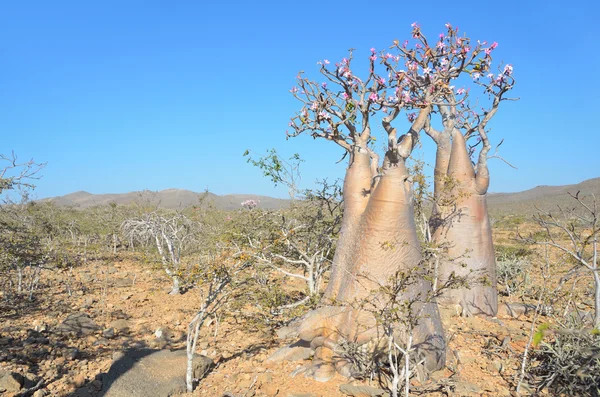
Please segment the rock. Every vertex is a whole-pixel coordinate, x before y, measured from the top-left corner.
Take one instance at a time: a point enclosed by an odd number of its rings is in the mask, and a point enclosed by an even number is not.
[[[267,360],[267,362],[294,361],[305,360],[309,358],[313,355],[313,351],[308,344],[301,341],[288,346],[283,347],[274,352]]]
[[[91,384],[94,389],[98,391],[100,391],[102,388],[102,381],[95,379]]]
[[[115,320],[110,323],[110,327],[114,328],[115,331],[120,334],[127,333],[129,332],[130,328],[130,324],[127,320],[121,319],[117,319],[119,320]]]
[[[77,313],[68,316],[56,329],[56,332],[60,334],[68,334],[72,333],[78,335],[87,335],[96,332],[99,328],[95,322],[85,313]]]
[[[312,393],[290,393],[285,397],[316,397],[318,396]]]
[[[118,279],[114,279],[113,284],[114,286],[119,288],[130,287],[133,285],[133,280],[130,278],[116,278]]]
[[[85,299],[84,302],[81,307],[85,309],[87,309],[91,308],[95,301],[92,297],[89,297]]]
[[[185,350],[171,351],[166,350],[156,351],[147,349],[127,351],[113,363],[108,373],[104,376],[103,389],[100,396],[111,397],[155,397],[169,396],[179,393],[184,393],[186,389],[185,378],[187,356]],[[194,378],[202,379],[213,365],[213,361],[207,357],[195,355],[194,362]]]
[[[357,397],[372,397],[389,396],[389,394],[386,390],[364,385],[342,384],[339,389],[340,391],[348,396]]]
[[[265,384],[261,386],[260,390],[268,397],[273,397],[277,395],[279,391],[279,387],[273,384]]]
[[[103,338],[100,338],[94,342],[93,345],[94,346],[107,346],[109,345],[109,341],[107,339]]]
[[[33,393],[32,397],[44,397],[46,394],[44,390],[38,390]]]
[[[67,360],[71,361],[75,360],[79,358],[81,354],[79,350],[76,348],[70,348],[65,352],[64,356]]]
[[[154,334],[157,339],[166,341],[170,340],[172,332],[168,327],[159,327],[154,333]]]
[[[78,373],[80,374],[75,375],[72,381],[73,385],[78,388],[83,386],[85,383],[86,379],[84,374],[82,373]]]
[[[36,332],[43,332],[47,331],[48,327],[45,323],[39,320],[34,320],[32,324]]]
[[[457,381],[455,384],[455,393],[460,396],[475,395],[479,396],[481,391],[480,387],[474,384],[467,382],[461,381]]]
[[[24,382],[24,378],[20,374],[4,370],[0,370],[0,391],[11,393],[16,393],[20,391],[22,387]]]
[[[0,338],[0,346],[5,346],[11,344],[12,339],[7,337],[2,337],[4,338]]]
[[[102,332],[102,336],[105,338],[110,339],[114,338],[115,334],[115,329],[111,327],[111,328],[104,329]]]

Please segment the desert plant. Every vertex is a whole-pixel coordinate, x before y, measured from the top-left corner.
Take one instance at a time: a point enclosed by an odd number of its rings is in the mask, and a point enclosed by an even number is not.
[[[529,274],[531,267],[529,260],[510,255],[500,257],[496,260],[497,278],[500,285],[504,286],[506,295],[509,296],[522,292],[531,282]]]
[[[593,296],[594,315],[593,326],[600,330],[600,266],[598,262],[600,233],[600,210],[595,196],[583,197],[578,192],[570,195],[573,200],[573,207],[558,207],[556,212],[540,210],[538,215],[533,219],[539,224],[539,230],[531,233],[527,236],[520,234],[518,235],[521,241],[534,245],[540,245],[554,250],[563,255],[565,263],[569,263],[571,267],[567,274],[575,274],[579,269],[583,269],[591,275],[594,282]]]
[[[597,329],[584,329],[580,327],[565,329],[558,329],[540,343],[538,349],[533,351],[528,369],[529,382],[539,392],[545,389],[552,395],[581,396],[591,396],[596,397],[600,396],[600,334]],[[542,336],[543,328],[538,335]]]
[[[248,257],[234,245],[217,248],[214,255],[209,255],[206,261],[198,264],[194,275],[200,292],[200,307],[188,325],[187,344],[187,359],[186,382],[188,392],[192,392],[197,379],[193,379],[193,359],[201,329],[207,319],[220,313],[232,295],[248,282],[248,278],[242,276],[245,269],[252,264]]]
[[[172,287],[170,294],[181,294],[180,275],[182,254],[185,249],[189,247],[194,234],[193,228],[199,226],[181,213],[168,214],[158,211],[154,211],[139,218],[127,219],[121,226],[127,238],[136,239],[146,242],[150,241],[154,243],[161,261],[164,271],[172,279]]]

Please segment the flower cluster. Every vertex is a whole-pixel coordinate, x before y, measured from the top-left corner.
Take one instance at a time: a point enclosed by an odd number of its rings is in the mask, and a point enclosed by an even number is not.
[[[248,209],[252,209],[257,207],[259,202],[261,201],[257,200],[249,199],[242,202],[241,201],[241,206]]]

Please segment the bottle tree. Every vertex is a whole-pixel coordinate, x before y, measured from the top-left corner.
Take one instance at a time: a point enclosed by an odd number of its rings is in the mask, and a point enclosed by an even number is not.
[[[426,297],[436,296],[432,289],[448,281],[460,270],[453,268],[456,261],[443,261],[436,273],[441,281],[433,280],[423,259],[414,219],[412,185],[406,162],[419,140],[420,132],[424,129],[438,145],[435,178],[436,203],[431,220],[435,242],[447,243],[453,253],[464,250],[461,274],[487,270],[478,279],[486,279],[482,287],[468,287],[452,290],[446,301],[476,300],[470,294],[488,294],[482,298],[495,308],[495,277],[492,246],[484,199],[488,181],[486,164],[489,145],[485,128],[507,91],[512,87],[512,67],[507,66],[501,74],[484,83],[485,74],[491,67],[491,52],[497,44],[474,43],[448,24],[436,42],[430,44],[417,24],[413,24],[412,41],[395,41],[389,50],[379,52],[372,48],[368,57],[368,71],[362,78],[354,70],[354,51],[334,65],[328,60],[319,61],[320,81],[308,79],[302,71],[290,93],[303,105],[290,122],[289,138],[304,134],[334,142],[344,150],[348,161],[343,190],[344,216],[325,296],[326,305],[310,312],[294,323],[293,333],[316,350],[310,375],[320,380],[328,380],[337,370],[346,375],[351,375],[351,364],[334,353],[342,343],[369,344],[378,338],[378,320],[372,311],[361,310],[357,303],[365,300],[378,301],[373,295],[400,274],[413,280],[415,274],[423,276],[415,282],[406,283],[396,292],[398,301],[412,302],[412,313],[418,313],[418,320],[408,330],[406,321],[397,323],[398,335],[410,336],[415,353],[428,371],[443,367],[445,359],[444,335],[436,301]],[[478,113],[468,103],[470,90],[479,86],[494,98],[491,110]],[[377,153],[373,128],[383,126],[387,140],[384,153]],[[477,165],[472,165],[468,151],[478,146],[466,144],[473,138],[479,138],[482,147]],[[437,131],[433,126],[436,116],[441,116],[444,131]],[[473,240],[478,247],[464,249]],[[403,134],[397,130],[404,124],[406,129]],[[466,241],[463,235],[468,228],[470,234]],[[457,87],[466,78],[469,82]]]

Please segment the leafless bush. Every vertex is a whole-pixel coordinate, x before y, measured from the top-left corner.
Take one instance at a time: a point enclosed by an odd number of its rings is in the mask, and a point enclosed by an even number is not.
[[[183,251],[187,248],[193,237],[192,229],[196,226],[192,221],[181,213],[169,214],[164,214],[157,211],[146,214],[141,217],[127,220],[121,225],[127,238],[132,240],[135,239],[144,242],[153,242],[159,254],[164,271],[172,280],[173,285],[170,294],[179,294],[181,288],[180,265]]]
[[[497,259],[496,263],[497,269],[497,280],[500,285],[504,286],[506,295],[510,296],[521,293],[522,295],[523,292],[531,282],[529,274],[531,267],[529,260],[525,258],[514,256],[505,256]]]
[[[541,342],[539,348],[533,352],[528,370],[530,384],[539,392],[545,389],[552,395],[579,396],[600,396],[600,333],[596,330],[572,329],[560,329],[555,332],[551,340]]]

